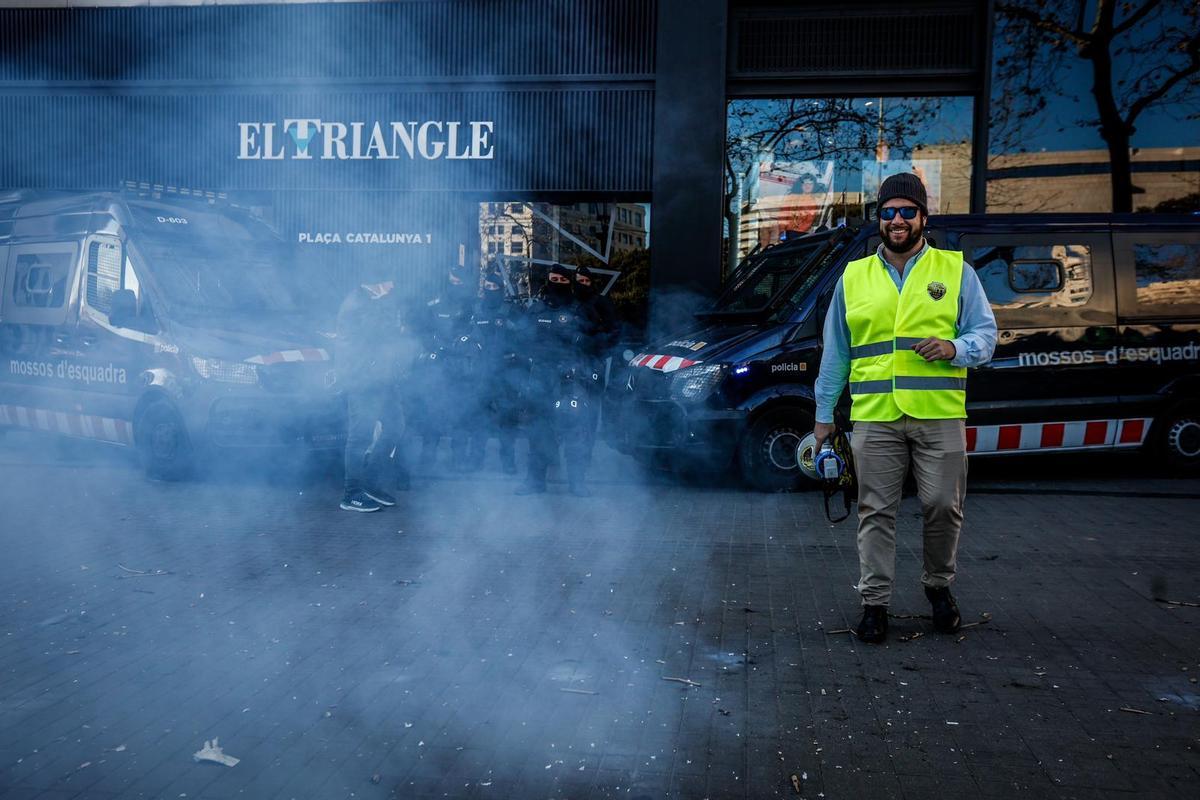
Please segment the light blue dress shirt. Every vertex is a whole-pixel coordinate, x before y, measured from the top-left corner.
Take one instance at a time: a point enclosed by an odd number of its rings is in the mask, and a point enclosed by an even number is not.
[[[850,371],[850,331],[847,323],[843,280],[839,278],[824,324],[823,333],[823,352],[819,373],[814,385],[817,422],[832,423],[835,407],[845,387]],[[997,335],[995,318],[983,288],[973,267],[964,261],[957,321],[958,335],[951,340],[957,354],[950,362],[957,367],[977,367],[990,361],[994,352]],[[907,262],[902,276],[884,257],[882,244],[876,253],[881,268],[885,268],[899,292],[913,267],[929,249],[928,242]]]

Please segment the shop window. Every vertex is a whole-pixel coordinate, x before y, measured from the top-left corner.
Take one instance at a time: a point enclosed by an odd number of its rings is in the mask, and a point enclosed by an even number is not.
[[[751,250],[871,217],[880,182],[893,173],[916,172],[927,185],[930,213],[965,213],[970,206],[972,99],[968,97],[877,97],[873,98],[805,98],[736,100],[728,102],[725,156],[725,275],[729,274]]]
[[[636,327],[644,326],[647,314],[650,258],[645,237],[633,237],[626,231],[613,229],[622,219],[633,220],[635,212],[645,218],[648,212],[647,205],[582,202],[561,205],[534,202],[496,204],[505,211],[496,214],[491,203],[481,204],[479,217],[480,253],[485,261],[492,256],[505,272],[510,296],[525,299],[540,292],[548,269],[555,264],[571,267],[586,266],[597,276],[599,287],[612,298],[624,320]],[[491,227],[503,225],[512,232],[509,245],[498,254],[486,236]]]
[[[997,312],[1031,308],[1068,308],[1087,305],[1094,292],[1091,247],[1084,245],[1066,244],[1062,245],[1021,245],[975,246],[969,256],[991,305]]]
[[[1134,243],[1133,248],[1137,304],[1141,305],[1174,307],[1200,305],[1200,243],[1172,243],[1154,244]]]

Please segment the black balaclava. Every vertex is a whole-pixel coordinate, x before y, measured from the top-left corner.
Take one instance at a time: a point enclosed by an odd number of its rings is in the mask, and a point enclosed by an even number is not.
[[[570,301],[572,294],[572,287],[573,283],[570,270],[560,265],[555,265],[549,270],[543,296],[547,303],[555,307],[563,305]],[[555,282],[554,277],[562,278],[562,282]]]
[[[499,267],[492,265],[488,270],[484,277],[482,307],[490,311],[495,311],[502,306],[505,298],[504,283],[504,277]]]
[[[588,302],[596,293],[595,278],[590,270],[585,266],[581,266],[576,269],[573,284],[572,283],[574,295],[579,302]],[[588,281],[587,285],[581,282],[580,279]]]

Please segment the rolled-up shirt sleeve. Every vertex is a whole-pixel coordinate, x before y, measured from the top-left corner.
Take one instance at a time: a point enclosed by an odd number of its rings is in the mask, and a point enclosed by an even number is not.
[[[950,363],[959,367],[977,367],[989,362],[993,358],[997,337],[997,327],[994,315],[981,283],[973,267],[964,261],[960,295],[960,307],[958,323],[958,335],[951,341],[957,353]]]
[[[814,385],[816,408],[815,421],[822,423],[832,423],[834,419],[834,409],[846,385],[850,370],[849,344],[850,336],[846,315],[844,291],[842,282],[839,277],[824,323],[823,332],[823,350],[819,372]]]

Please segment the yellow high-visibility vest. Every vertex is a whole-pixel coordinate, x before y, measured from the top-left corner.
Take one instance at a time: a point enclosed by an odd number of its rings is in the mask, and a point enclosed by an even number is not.
[[[911,349],[913,344],[930,336],[948,340],[956,337],[963,264],[962,252],[930,248],[910,269],[900,292],[876,254],[848,263],[842,278],[850,340],[850,388],[852,400],[851,419],[857,421],[895,421],[903,415],[921,419],[965,418],[966,370],[946,360],[927,362]]]

